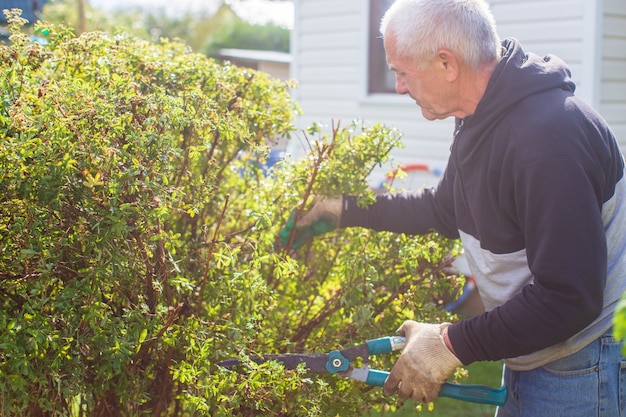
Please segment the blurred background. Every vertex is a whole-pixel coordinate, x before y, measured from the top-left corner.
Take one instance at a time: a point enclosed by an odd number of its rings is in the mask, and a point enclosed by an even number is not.
[[[285,53],[289,53],[289,36],[294,14],[292,1],[282,0],[178,0],[174,2],[166,0],[0,0],[0,10],[18,8],[23,11],[22,17],[32,23],[40,19],[57,24],[61,23],[70,26],[78,33],[95,30],[116,33],[124,32],[148,40],[157,41],[161,38],[177,39],[185,43],[196,52],[218,57],[221,49],[265,50]],[[6,23],[4,13],[0,18],[0,25]]]

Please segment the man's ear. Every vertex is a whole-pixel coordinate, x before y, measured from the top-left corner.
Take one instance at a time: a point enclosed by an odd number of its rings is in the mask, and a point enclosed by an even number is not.
[[[437,57],[442,68],[445,73],[445,79],[450,82],[456,81],[459,73],[459,62],[455,54],[451,51],[447,49],[440,49],[437,53]]]

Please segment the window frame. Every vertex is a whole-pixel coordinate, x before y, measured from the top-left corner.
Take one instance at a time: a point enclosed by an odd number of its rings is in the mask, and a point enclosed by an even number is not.
[[[379,32],[380,21],[384,13],[393,2],[393,0],[369,0],[369,13],[367,35],[368,39],[367,78],[367,84],[366,94],[369,96],[382,94],[387,95],[395,94],[395,75],[388,69],[382,38]]]

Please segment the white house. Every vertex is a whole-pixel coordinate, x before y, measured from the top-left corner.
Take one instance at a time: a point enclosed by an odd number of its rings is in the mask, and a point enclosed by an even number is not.
[[[330,124],[332,120],[348,121],[358,117],[369,123],[380,122],[397,127],[404,133],[405,149],[394,152],[394,159],[406,164],[422,163],[437,167],[445,167],[451,142],[453,120],[429,122],[425,120],[411,99],[394,93],[392,75],[386,68],[378,26],[382,14],[393,0],[294,0],[295,17],[292,34],[292,52],[291,77],[299,81],[299,87],[293,91],[294,98],[301,104],[304,114],[297,123],[301,129],[315,122]],[[612,127],[626,154],[626,0],[489,0],[498,24],[498,32],[502,38],[515,37],[522,42],[526,50],[542,55],[550,53],[560,56],[570,65],[577,88],[577,94],[598,109]],[[290,150],[295,154],[299,153],[297,139]]]
[[[290,72],[291,54],[283,52],[255,50],[231,49],[226,48],[219,50],[218,57],[223,60],[227,60],[236,65],[250,68],[267,73],[273,77],[283,80],[290,79]]]

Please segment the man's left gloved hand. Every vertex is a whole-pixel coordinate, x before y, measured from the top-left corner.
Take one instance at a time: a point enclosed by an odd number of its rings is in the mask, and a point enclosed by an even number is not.
[[[398,333],[406,337],[406,345],[397,361],[393,367],[384,385],[384,395],[392,395],[397,389],[399,397],[403,399],[411,398],[416,401],[428,403],[434,401],[438,396],[442,386],[454,372],[456,368],[462,364],[454,354],[449,350],[444,341],[442,334],[443,329],[451,324],[447,323],[439,324],[420,323],[408,320],[398,329]]]
[[[317,196],[314,200],[312,208],[304,214],[300,220],[296,221],[296,212],[292,213],[287,222],[279,234],[280,244],[286,248],[288,244],[293,230],[294,235],[291,248],[296,249],[316,236],[329,232],[339,227],[342,213],[343,196],[327,197],[323,197]]]

